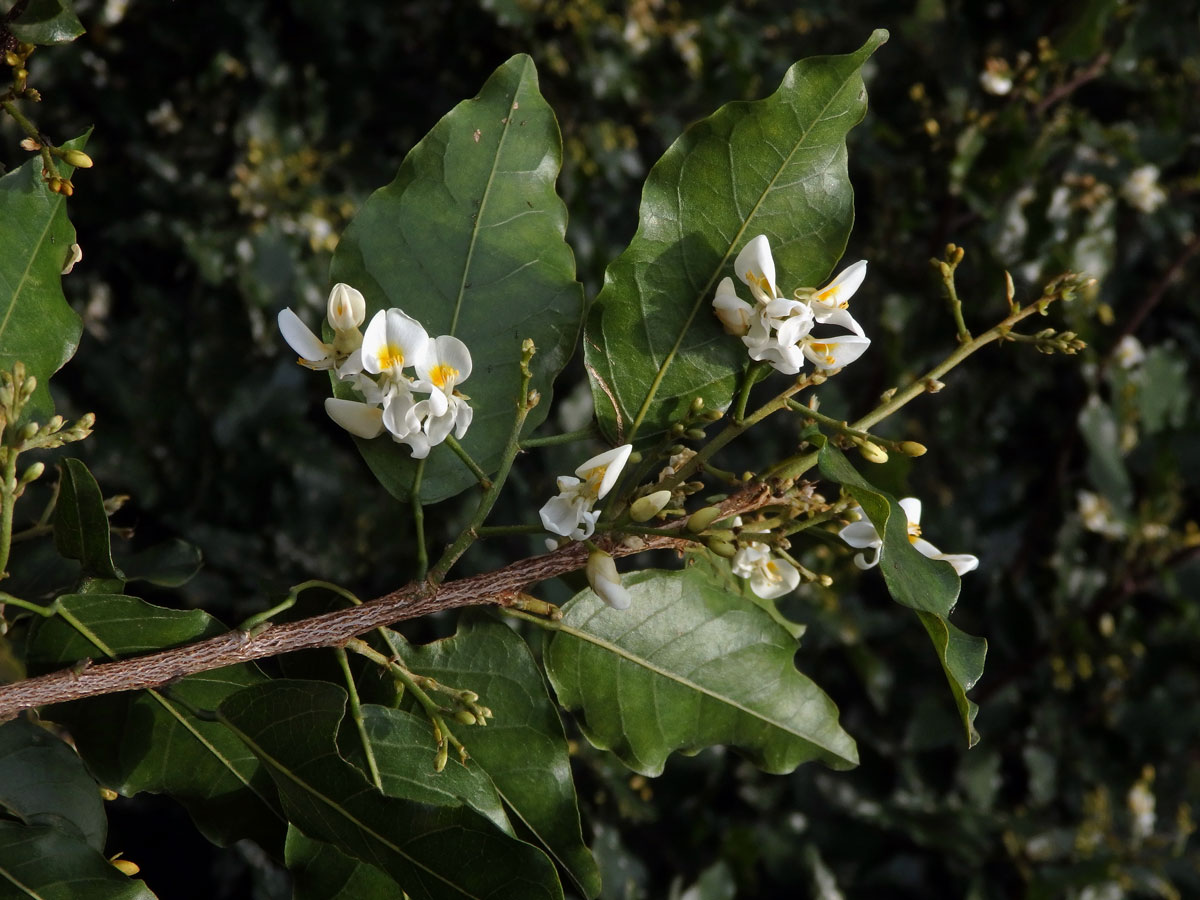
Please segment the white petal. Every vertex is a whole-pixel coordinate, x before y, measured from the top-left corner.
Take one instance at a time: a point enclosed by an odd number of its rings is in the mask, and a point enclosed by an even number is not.
[[[586,481],[593,470],[603,468],[603,474],[596,495],[596,499],[602,499],[612,487],[628,459],[632,449],[632,444],[626,444],[597,455],[586,461],[575,470],[575,474]]]
[[[440,366],[446,366],[458,372],[454,378],[454,385],[466,380],[472,372],[472,359],[466,344],[458,338],[450,335],[444,335],[429,341],[429,352],[423,364],[417,368],[419,377],[426,381],[433,381],[433,368]]]
[[[765,279],[771,290],[773,296],[777,293],[774,288],[775,284],[775,267],[766,235],[758,235],[749,241],[740,252],[735,261],[735,273],[741,280],[749,285],[755,286],[755,282]]]
[[[397,379],[404,368],[423,365],[429,348],[429,338],[423,327],[416,321],[398,309],[393,308],[376,314],[369,324],[363,337],[362,352],[364,369],[373,374],[385,373]]]
[[[453,411],[448,410],[441,415],[432,414],[426,419],[423,428],[432,446],[442,443],[453,428],[455,423],[455,417]]]
[[[827,309],[818,305],[814,311],[816,322],[846,328],[858,336],[866,336],[862,326],[849,314],[848,310],[840,308]]]
[[[363,370],[362,356],[361,347],[351,352],[343,363],[336,370],[339,377],[344,380],[350,380],[360,375]]]
[[[942,554],[936,558],[951,564],[959,576],[963,575],[978,568],[979,561],[977,557],[967,554]]]
[[[473,419],[473,408],[467,403],[460,400],[457,408],[456,417],[455,438],[461,440],[465,435]]]
[[[409,446],[412,458],[419,459],[423,459],[427,457],[431,448],[431,443],[424,433],[419,430],[414,430],[402,437],[393,436],[393,441]]]
[[[582,504],[574,498],[559,494],[548,501],[539,511],[539,515],[544,528],[549,532],[566,537],[570,536],[580,523]]]
[[[325,409],[330,418],[347,431],[361,438],[370,439],[378,436],[383,432],[382,409],[359,402],[330,397],[324,401]]]
[[[749,329],[754,308],[736,295],[731,278],[725,276],[719,284],[712,303],[714,311],[726,333],[737,336],[745,335]]]
[[[912,547],[928,558],[934,559],[938,558],[942,555],[940,550],[926,540],[920,537],[911,540]]]
[[[840,307],[846,304],[862,283],[865,277],[867,261],[861,260],[844,269],[828,285],[818,290],[814,296],[815,302],[828,306]]]
[[[623,586],[613,558],[609,554],[602,551],[593,551],[589,556],[586,569],[587,578],[592,589],[606,604],[615,609],[621,610],[629,608],[631,604],[631,596]]]
[[[844,337],[819,339],[807,338],[803,344],[803,351],[806,357],[813,362],[816,367],[823,369],[839,369],[857,360],[870,345],[870,339],[856,335],[842,336]]]
[[[292,349],[303,359],[313,362],[319,362],[328,358],[331,351],[299,318],[289,307],[279,311],[277,321],[281,334]]]
[[[919,525],[922,513],[922,503],[918,498],[912,497],[900,499],[899,504],[904,511],[908,519],[908,524]]]
[[[874,552],[872,557],[869,561],[864,553],[860,553],[855,555],[853,560],[856,567],[862,570],[866,570],[873,567],[878,564],[881,550],[881,545],[874,548]]]
[[[413,396],[406,391],[396,390],[387,396],[383,411],[383,424],[394,438],[402,439],[412,433],[420,430],[419,413],[417,408],[420,404],[414,402]]]
[[[794,590],[800,581],[799,571],[787,561],[773,556],[759,568],[751,579],[751,590],[762,599],[773,599],[784,595]]]
[[[856,549],[877,548],[883,544],[876,529],[869,521],[865,520],[848,524],[838,532],[838,536],[849,546]]]
[[[802,304],[806,314],[797,314],[784,319],[777,327],[776,339],[779,345],[784,346],[795,345],[811,331],[814,323],[814,318],[806,305]]]
[[[366,308],[364,296],[355,289],[343,283],[337,283],[332,289],[327,300],[327,316],[331,327],[336,331],[347,331],[355,329],[364,321]]]

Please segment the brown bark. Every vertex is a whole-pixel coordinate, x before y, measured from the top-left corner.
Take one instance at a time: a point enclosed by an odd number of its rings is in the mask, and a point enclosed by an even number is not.
[[[521,560],[494,571],[434,586],[411,584],[361,605],[287,623],[268,625],[259,632],[235,630],[189,645],[132,658],[98,664],[78,665],[50,674],[0,686],[0,723],[30,708],[118,692],[161,687],[188,675],[304,649],[341,646],[352,638],[373,629],[438,611],[483,604],[506,606],[529,585],[585,567],[588,551],[586,545],[573,543],[551,553]],[[665,535],[653,535],[623,544],[600,543],[616,558],[651,549],[683,549],[689,541]],[[765,505],[771,499],[765,485],[755,485],[721,504],[727,515],[741,514]]]

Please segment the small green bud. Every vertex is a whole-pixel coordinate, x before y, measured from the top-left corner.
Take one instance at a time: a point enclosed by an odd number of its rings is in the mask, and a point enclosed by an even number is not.
[[[111,801],[115,800],[119,797],[118,793],[110,788],[100,786],[99,791],[101,798],[106,801]]]
[[[690,411],[694,414],[699,413],[704,407],[704,402],[702,397],[695,397],[690,406]]]
[[[685,436],[690,440],[697,441],[704,440],[705,434],[703,430],[698,428],[692,428],[685,431]]]
[[[716,529],[706,532],[706,536],[716,540],[721,540],[729,542],[733,542],[736,537],[733,531],[728,529]]]
[[[713,422],[717,421],[723,417],[724,413],[716,409],[709,409],[704,411],[702,418],[709,422]]]
[[[869,462],[880,464],[885,463],[888,459],[888,455],[886,451],[878,445],[870,441],[863,441],[859,446],[860,455]]]
[[[28,467],[20,478],[20,484],[27,484],[39,478],[44,473],[45,467],[43,461],[37,461]]]
[[[140,868],[137,864],[130,860],[121,858],[115,858],[110,860],[110,864],[128,877],[132,877],[136,875],[140,872]]]
[[[479,696],[476,692],[468,690],[463,690],[458,695],[460,700],[467,703],[475,703],[479,700]]]
[[[898,445],[898,449],[904,454],[911,457],[919,457],[923,455],[927,452],[927,448],[923,444],[913,441],[903,441]]]
[[[699,534],[709,529],[707,528],[724,515],[718,507],[710,506],[699,510],[690,516],[687,522],[686,527],[688,531],[694,534]]]
[[[62,157],[65,162],[70,165],[77,168],[91,168],[94,164],[90,156],[80,150],[72,149],[67,149],[62,152]]]
[[[817,580],[824,587],[830,587],[833,583],[832,577],[827,574],[821,574]]]
[[[639,451],[632,451],[629,456],[627,462],[630,464],[636,464],[641,462],[643,458],[643,454]]]
[[[64,421],[62,415],[55,415],[46,423],[46,431],[51,434],[55,433],[63,428]]]
[[[705,543],[708,549],[719,556],[726,558],[731,558],[737,554],[737,548],[734,544],[727,541],[712,539],[708,539]]]
[[[460,709],[454,713],[455,720],[464,725],[476,725],[477,721],[476,716],[468,710],[464,709]]]
[[[669,432],[672,437],[679,437],[683,435],[685,431],[684,426],[678,422],[671,425]]]
[[[30,422],[23,427],[19,433],[19,441],[26,442],[33,439],[38,434],[39,426],[35,422]]]
[[[448,760],[448,742],[443,738],[439,743],[435,756],[434,765],[435,772],[440,772],[444,770]]]
[[[630,506],[630,517],[636,522],[645,522],[657,515],[671,499],[671,492],[667,490],[661,490],[636,499]]]
[[[949,279],[952,274],[952,268],[944,261],[938,261],[938,268],[941,275],[944,279]]]
[[[21,400],[28,400],[32,395],[36,389],[38,383],[35,376],[29,375],[24,381],[20,391]]]

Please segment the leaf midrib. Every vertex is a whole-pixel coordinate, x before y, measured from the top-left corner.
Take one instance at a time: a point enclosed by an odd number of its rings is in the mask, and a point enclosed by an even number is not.
[[[508,101],[509,113],[503,120],[502,130],[477,213],[474,219],[461,279],[450,327],[449,334],[455,335],[463,302],[478,236],[492,187],[503,151],[512,120],[512,105],[524,81],[529,61],[527,57],[523,62],[522,69],[518,76],[516,85]]]
[[[826,112],[847,85],[862,69],[856,68],[853,73],[842,81],[818,114],[796,142],[785,160],[779,167],[742,223],[729,247],[697,296],[690,313],[674,344],[657,371],[646,397],[633,422],[627,439],[632,441],[654,401],[660,386],[694,320],[695,316],[717,277],[727,264],[732,254],[767,195],[773,190],[776,182],[817,124],[823,121]]]
[[[733,698],[720,694],[681,675],[661,667],[642,656],[636,655],[618,645],[597,636],[560,622],[556,627],[557,630],[592,644],[641,667],[659,676],[719,702],[755,719],[808,742],[841,759],[848,759],[842,753],[829,745],[795,730],[789,726],[746,706]]]
[[[3,319],[0,323],[0,344],[2,344],[5,333],[13,312],[24,289],[34,262],[38,257],[47,234],[52,226],[58,211],[64,199],[59,195],[55,199],[49,210],[42,233],[35,242],[24,271],[18,281]]]

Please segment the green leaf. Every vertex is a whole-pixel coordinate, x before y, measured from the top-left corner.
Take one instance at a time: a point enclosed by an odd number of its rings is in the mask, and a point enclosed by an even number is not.
[[[543,397],[526,422],[527,432],[542,422],[548,413],[552,382],[574,351],[583,313],[582,286],[576,282],[573,254],[565,243],[566,211],[554,188],[561,161],[561,139],[554,114],[540,94],[533,61],[518,54],[496,70],[476,98],[459,104],[407,155],[393,183],[373,194],[347,229],[334,254],[331,277],[360,289],[367,301],[368,318],[377,310],[397,306],[421,322],[431,336],[450,333],[465,341],[473,357],[473,371],[461,390],[470,396],[475,417],[462,444],[485,472],[496,471],[518,410],[521,344],[528,337],[536,343],[532,385]],[[423,465],[385,435],[370,441],[355,440],[378,480],[401,501],[410,497],[419,476],[421,501],[431,504],[477,484],[474,476],[447,446],[435,447]],[[338,397],[357,399],[346,382],[334,385]]]
[[[78,755],[52,733],[24,719],[15,719],[0,726],[0,805],[26,824],[45,825],[76,834],[97,851],[103,851],[107,830],[107,820],[98,786],[86,770]]]
[[[1187,360],[1174,345],[1161,345],[1148,350],[1138,379],[1137,410],[1147,434],[1154,434],[1168,427],[1181,427],[1186,420],[1188,404],[1192,394],[1188,387],[1188,367]]]
[[[268,848],[282,846],[284,824],[270,778],[242,742],[219,723],[195,715],[191,710],[214,710],[228,695],[264,679],[252,665],[238,665],[182,678],[167,690],[115,694],[51,707],[42,714],[66,726],[85,761],[102,783],[128,796],[144,791],[168,793],[184,805],[207,838],[223,845],[248,836]],[[180,611],[160,608],[128,595],[80,594],[60,597],[57,602],[77,626],[58,616],[37,622],[27,651],[31,675],[108,655],[123,657],[197,641],[227,631],[223,625],[201,610]]]
[[[794,668],[795,639],[761,610],[710,584],[703,576],[689,571],[665,572],[650,570],[625,578],[625,585],[633,597],[630,610],[611,610],[590,591],[581,592],[564,607],[564,618],[546,653],[546,670],[563,706],[580,711],[584,733],[595,746],[613,751],[628,767],[647,775],[660,775],[668,755],[675,750],[691,752],[713,744],[733,744],[769,773],[788,773],[804,762],[817,758],[834,768],[845,769],[859,762],[855,742],[838,724],[836,706],[817,685]]]
[[[203,563],[201,551],[197,546],[177,538],[173,538],[132,554],[120,558],[120,568],[128,581],[144,581],[158,586],[175,588],[184,585],[197,574]]]
[[[1079,413],[1078,421],[1080,433],[1086,442],[1089,451],[1086,467],[1089,479],[1120,515],[1127,516],[1131,513],[1133,501],[1133,488],[1131,479],[1122,457],[1119,425],[1112,409],[1097,396],[1092,395]]]
[[[687,130],[652,168],[643,190],[638,230],[628,248],[608,267],[603,288],[588,317],[584,348],[599,423],[612,442],[645,441],[668,428],[697,396],[716,409],[728,405],[748,357],[741,341],[724,333],[710,307],[719,278],[732,274],[732,263],[743,245],[760,233],[769,237],[781,281],[791,288],[819,285],[842,255],[853,221],[853,194],[847,173],[845,135],[865,116],[866,96],[860,70],[867,58],[888,38],[880,29],[854,54],[801,60],[790,68],[776,94],[759,101],[730,103]]]
[[[8,30],[21,42],[38,45],[48,45],[69,42],[84,34],[85,30],[67,0],[30,0],[24,11],[12,22],[7,25]]]
[[[486,727],[459,726],[454,733],[468,747],[472,761],[486,772],[507,805],[547,852],[570,874],[587,897],[595,897],[600,891],[599,871],[581,835],[578,806],[562,725],[537,664],[524,641],[505,625],[481,616],[467,615],[461,620],[458,632],[452,637],[419,647],[409,646],[395,638],[393,648],[416,671],[456,688],[473,690],[495,715]]]
[[[29,373],[37,377],[38,386],[21,420],[45,421],[54,411],[48,388],[49,378],[75,353],[82,330],[81,320],[67,303],[61,287],[61,272],[77,236],[67,216],[65,196],[51,192],[41,177],[42,161],[37,156],[0,179],[0,275],[0,367],[11,369],[14,362],[22,361]],[[70,148],[83,149],[87,135],[63,145]],[[66,175],[71,167],[59,166]]]
[[[755,594],[750,587],[749,580],[734,575],[729,560],[706,551],[687,550],[684,555],[686,565],[698,574],[703,575],[715,586],[744,601],[760,607],[779,625],[798,641],[808,628],[805,624],[792,621],[782,614],[775,599],[764,599]]]
[[[467,807],[434,806],[385,796],[370,785],[360,771],[338,755],[336,736],[345,711],[345,691],[327,682],[277,681],[248,688],[223,702],[219,716],[265,762],[275,780],[289,820],[308,837],[332,844],[343,852],[387,872],[414,900],[481,898],[489,900],[533,900],[563,897],[553,865],[538,849],[504,835]]]
[[[154,900],[155,896],[142,881],[126,877],[102,855],[76,836],[44,826],[28,826],[0,820],[0,897],[27,900]]]
[[[55,508],[54,538],[56,547],[62,556],[80,561],[84,577],[121,580],[125,577],[112,561],[108,518],[99,486],[83,462],[77,459],[67,458],[60,465],[61,478],[59,499]]]
[[[513,830],[498,793],[485,773],[473,759],[465,765],[453,760],[435,779],[428,776],[435,740],[431,722],[426,718],[407,711],[365,703],[361,708],[367,738],[371,745],[380,774],[383,793],[389,796],[440,806],[467,806],[489,821],[500,831],[513,836]],[[350,761],[365,769],[358,752],[350,754]]]
[[[967,735],[968,746],[974,746],[980,738],[974,724],[979,707],[965,696],[982,676],[987,648],[985,639],[966,634],[947,621],[959,595],[961,581],[950,563],[927,558],[913,548],[909,539],[907,516],[894,498],[870,485],[854,468],[842,452],[817,434],[812,441],[820,446],[818,461],[822,474],[843,486],[860,505],[884,541],[879,566],[890,594],[895,601],[914,610],[933,642],[948,681]]]
[[[370,864],[353,859],[330,844],[308,838],[294,826],[289,825],[285,847],[285,862],[293,881],[293,900],[368,900],[372,898],[387,898],[396,896],[396,883],[385,873]]]

